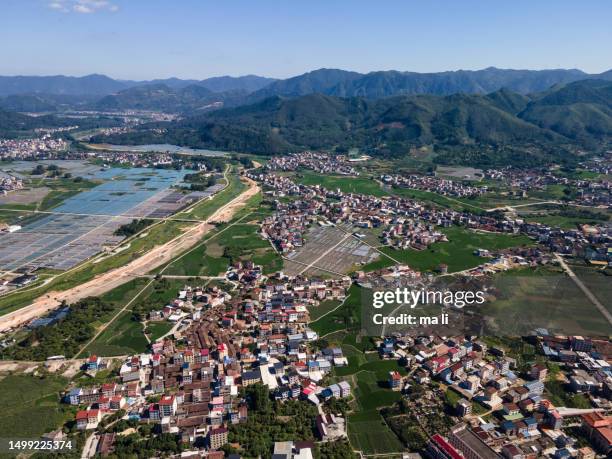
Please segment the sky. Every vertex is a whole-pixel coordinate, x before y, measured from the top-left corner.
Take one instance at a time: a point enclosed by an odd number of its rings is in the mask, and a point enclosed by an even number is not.
[[[0,75],[82,75],[98,73],[121,79],[148,79],[172,77],[202,79],[213,76],[254,74],[279,78],[285,78],[323,67],[359,71],[390,70],[428,72],[489,67],[531,69],[558,68],[578,68],[590,73],[598,73],[612,68],[612,2],[605,0],[498,0],[215,0],[0,0]]]

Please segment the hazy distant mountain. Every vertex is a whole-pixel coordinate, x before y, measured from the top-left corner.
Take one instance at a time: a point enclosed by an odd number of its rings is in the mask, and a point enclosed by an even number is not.
[[[202,80],[185,80],[177,78],[157,79],[148,81],[116,80],[103,75],[93,74],[81,77],[75,77],[59,75],[55,76],[0,76],[0,96],[21,94],[104,95],[112,94],[133,87],[147,85],[164,85],[173,89],[181,89],[191,85],[200,85],[214,92],[239,91],[253,92],[275,81],[275,79],[251,75],[239,77],[224,76],[210,78]]]
[[[0,108],[7,110],[21,112],[52,112],[61,110],[67,108],[88,108],[88,105],[97,100],[101,96],[89,95],[73,95],[51,94],[17,94],[3,97],[0,97]]]
[[[198,84],[214,92],[243,91],[250,93],[258,90],[278,80],[275,79],[263,77],[255,75],[245,75],[247,76],[234,77],[228,76],[212,77],[198,82]]]
[[[423,95],[397,96],[379,99],[345,98],[316,94],[290,98],[274,96],[254,104],[211,112],[177,122],[164,124],[166,131],[162,134],[145,126],[133,133],[98,140],[122,143],[173,143],[192,146],[266,154],[309,149],[325,149],[357,147],[374,154],[402,155],[415,146],[432,145],[444,149],[462,149],[480,155],[481,147],[499,150],[523,147],[530,153],[523,157],[509,154],[505,160],[524,162],[537,159],[538,149],[554,156],[565,145],[581,145],[612,141],[612,82],[597,80],[583,80],[528,97],[504,89],[487,95],[471,94],[457,94],[446,96]]]
[[[54,94],[83,95],[102,95],[112,93],[129,87],[132,83],[115,80],[103,75],[92,74],[83,77],[57,76],[0,76],[0,96],[16,94],[29,94],[33,93]]]

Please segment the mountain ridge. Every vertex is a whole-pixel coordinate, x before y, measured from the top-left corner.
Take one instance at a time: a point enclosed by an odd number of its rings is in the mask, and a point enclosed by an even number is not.
[[[379,98],[404,94],[429,94],[446,95],[454,93],[477,93],[486,94],[505,87],[521,94],[542,91],[556,84],[564,84],[583,79],[603,79],[612,80],[612,69],[598,74],[589,74],[577,69],[518,70],[489,67],[479,70],[461,70],[423,73],[407,71],[389,70],[364,73],[332,68],[322,68],[284,79],[267,78],[255,75],[210,77],[204,80],[171,78],[138,81],[113,79],[105,75],[95,73],[79,77],[59,75],[43,76],[0,76],[0,96],[20,94],[108,95],[133,87],[154,84],[164,84],[174,89],[181,89],[190,85],[201,85],[214,92],[245,91],[250,95],[244,102],[251,103],[275,95],[295,97],[317,92],[340,97],[354,97]]]
[[[298,97],[273,96],[251,104],[200,114],[177,122],[145,126],[129,134],[99,138],[94,141],[114,143],[173,143],[186,146],[269,154],[310,149],[345,150],[354,146],[377,155],[403,155],[414,147],[433,146],[448,149],[472,149],[480,145],[496,149],[520,147],[526,149],[534,147],[549,152],[570,147],[575,150],[580,146],[591,146],[612,141],[612,81],[582,80],[539,94],[524,96],[504,89],[488,94],[455,94],[446,96],[424,95],[401,95],[379,99],[345,98],[316,93]],[[159,129],[150,129],[161,126],[165,128],[162,135]]]

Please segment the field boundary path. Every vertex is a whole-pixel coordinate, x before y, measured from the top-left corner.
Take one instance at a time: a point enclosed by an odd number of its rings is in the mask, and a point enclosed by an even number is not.
[[[612,315],[606,308],[595,296],[590,290],[578,277],[559,254],[555,253],[555,256],[564,270],[565,270],[568,275],[574,282],[583,292],[587,297],[596,307],[605,318],[611,326],[612,324]]]

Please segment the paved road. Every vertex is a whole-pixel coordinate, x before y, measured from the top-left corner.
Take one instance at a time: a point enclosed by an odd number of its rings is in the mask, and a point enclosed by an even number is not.
[[[597,308],[606,319],[612,326],[612,314],[608,310],[593,294],[588,288],[576,275],[566,263],[564,259],[558,254],[555,254],[555,256],[563,268],[574,282]]]
[[[93,432],[87,439],[85,444],[81,455],[81,459],[87,459],[91,458],[95,456],[98,443],[98,436]]]

